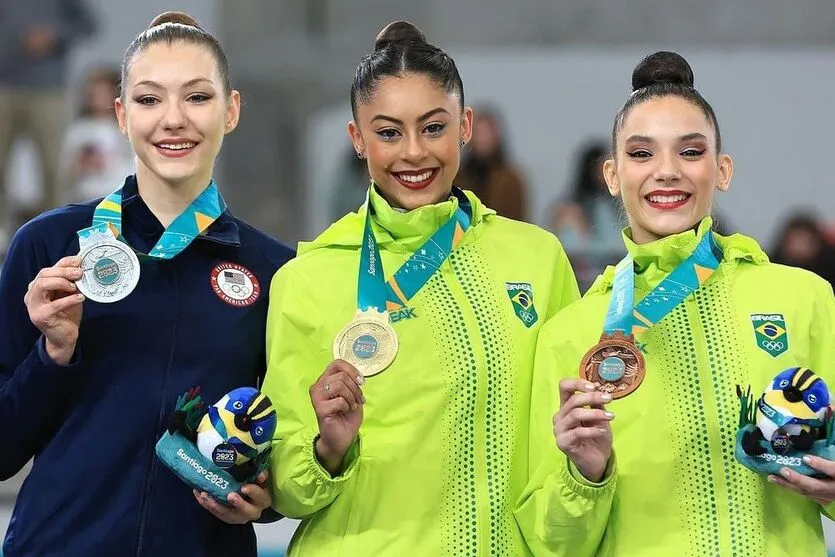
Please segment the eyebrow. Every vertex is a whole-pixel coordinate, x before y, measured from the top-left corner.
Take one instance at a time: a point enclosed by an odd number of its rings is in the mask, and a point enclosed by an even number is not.
[[[707,137],[701,133],[695,132],[680,136],[677,140],[681,141],[702,140],[707,141]],[[633,135],[626,139],[626,143],[637,142],[650,143],[654,142],[653,138],[648,136],[638,135]]]
[[[200,77],[191,80],[184,84],[183,83],[183,87],[190,87],[199,83],[204,82],[212,84],[212,81],[207,78]],[[151,80],[144,80],[137,83],[134,87],[143,86],[148,86],[159,89],[164,88],[160,84]]]
[[[439,107],[429,111],[418,118],[418,121],[423,121],[437,114],[443,113],[452,116],[445,108]],[[382,120],[387,121],[400,125],[404,125],[403,121],[394,117],[381,114],[378,114],[373,117],[371,121],[372,123],[378,120]]]

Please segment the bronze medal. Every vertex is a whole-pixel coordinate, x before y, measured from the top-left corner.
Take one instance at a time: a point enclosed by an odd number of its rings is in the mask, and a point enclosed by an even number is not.
[[[643,380],[645,375],[645,361],[642,354],[635,344],[634,337],[630,335],[625,335],[621,332],[616,332],[612,335],[602,335],[598,343],[585,354],[580,364],[580,376],[593,384],[598,391],[610,394],[614,400],[623,397],[635,391]]]

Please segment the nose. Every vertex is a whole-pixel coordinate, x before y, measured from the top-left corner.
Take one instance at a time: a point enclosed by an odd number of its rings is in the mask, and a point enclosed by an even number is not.
[[[173,101],[168,103],[164,114],[162,125],[167,130],[175,130],[183,128],[186,120],[184,111],[181,105],[178,101]]]
[[[407,137],[404,146],[402,154],[402,159],[408,163],[417,164],[426,158],[428,152],[424,140],[420,134],[414,134]]]
[[[655,170],[654,177],[656,181],[661,182],[668,183],[676,181],[680,179],[681,175],[678,163],[677,155],[673,153],[662,153],[657,156],[658,164]]]

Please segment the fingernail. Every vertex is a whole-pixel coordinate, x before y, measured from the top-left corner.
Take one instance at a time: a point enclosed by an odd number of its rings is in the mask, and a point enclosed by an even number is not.
[[[595,388],[593,384],[592,383],[588,383],[584,385],[584,388],[588,391],[593,391]]]
[[[77,294],[76,296],[79,300],[83,300],[84,299],[84,295],[82,294]]]
[[[605,394],[602,394],[601,399],[603,402],[610,402],[612,399],[611,395],[607,393],[603,393]]]
[[[781,475],[786,478],[791,478],[792,473],[789,469],[785,468],[782,468],[780,472]]]
[[[357,376],[356,381],[357,384],[359,385],[363,385],[365,381],[364,377],[360,375],[361,376]]]
[[[364,404],[366,403],[366,399],[363,395],[361,398],[362,403]]]
[[[606,413],[605,411],[605,416],[610,419],[613,419],[614,417],[614,413],[607,411]]]
[[[768,481],[775,484],[777,483],[777,479],[773,476],[769,475],[768,477]]]
[[[802,457],[803,462],[807,464],[811,464],[812,460],[811,456],[807,455]]]

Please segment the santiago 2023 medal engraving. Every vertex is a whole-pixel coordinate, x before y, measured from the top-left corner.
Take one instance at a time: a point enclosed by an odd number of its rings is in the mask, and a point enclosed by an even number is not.
[[[600,341],[585,354],[580,365],[580,376],[593,384],[598,391],[610,394],[614,400],[623,397],[635,391],[643,380],[645,375],[645,362],[642,354],[635,344],[632,336],[626,336],[620,332],[616,332],[612,335],[602,335]]]
[[[398,341],[396,333],[389,323],[389,317],[388,313],[378,311],[373,307],[363,311],[358,311],[350,323],[343,328],[335,337],[333,345],[333,354],[334,358],[343,360],[355,366],[363,376],[368,377],[378,374],[387,368],[394,360],[398,350]]]
[[[138,258],[131,248],[108,233],[94,233],[83,240],[79,254],[81,258],[82,277],[76,283],[80,292],[88,299],[102,303],[111,303],[119,301],[128,296],[135,288],[139,280],[140,268]]]

